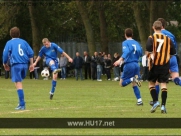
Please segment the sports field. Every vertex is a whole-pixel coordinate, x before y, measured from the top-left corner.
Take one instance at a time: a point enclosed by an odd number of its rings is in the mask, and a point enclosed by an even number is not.
[[[181,118],[181,87],[176,85],[171,82],[168,85],[168,96],[166,108],[167,108],[167,114],[161,114],[160,108],[154,113],[150,113],[151,106],[149,104],[151,97],[148,90],[148,82],[142,82],[141,93],[144,104],[143,106],[136,106],[136,100],[131,85],[127,85],[129,86],[122,88],[117,84],[119,82],[107,81],[104,76],[102,82],[87,80],[82,81],[80,80],[77,81],[73,78],[68,78],[65,80],[58,80],[55,94],[53,100],[49,100],[49,93],[51,85],[51,80],[46,80],[38,79],[40,80],[25,79],[23,82],[24,86],[26,106],[26,110],[22,111],[17,111],[13,109],[17,106],[18,99],[16,91],[14,85],[10,79],[4,79],[3,76],[0,80],[0,117],[3,118],[71,118],[95,118],[93,117],[102,118],[169,118]],[[62,128],[58,129],[45,129],[0,129],[0,135],[177,135],[181,134],[181,129],[120,129],[66,129]]]

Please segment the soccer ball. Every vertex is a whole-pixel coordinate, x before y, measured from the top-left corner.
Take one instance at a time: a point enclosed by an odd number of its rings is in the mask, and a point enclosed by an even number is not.
[[[48,68],[44,68],[44,70],[42,70],[41,75],[43,77],[47,77],[45,78],[49,77],[50,74]]]

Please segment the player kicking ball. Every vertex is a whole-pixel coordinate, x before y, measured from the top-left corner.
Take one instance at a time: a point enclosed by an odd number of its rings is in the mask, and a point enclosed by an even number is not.
[[[60,70],[62,69],[58,69],[58,64],[57,55],[58,51],[60,54],[64,54],[64,55],[69,61],[70,62],[72,63],[73,61],[71,57],[61,49],[58,45],[54,43],[49,41],[48,38],[43,38],[42,42],[44,46],[40,49],[39,54],[36,60],[33,65],[36,66],[37,62],[44,56],[46,59],[46,65],[50,67],[50,68],[53,72],[52,73],[52,87],[50,91],[50,100],[54,99],[53,98],[54,93],[55,91],[57,80],[58,72],[62,71]]]

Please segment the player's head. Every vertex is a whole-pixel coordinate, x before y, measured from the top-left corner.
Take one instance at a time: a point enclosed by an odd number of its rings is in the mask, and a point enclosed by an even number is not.
[[[161,21],[156,21],[153,23],[153,27],[154,31],[161,31],[162,27],[162,25]]]
[[[125,28],[125,37],[128,38],[132,38],[133,36],[133,30],[131,28],[127,28],[126,30]]]
[[[160,21],[162,24],[163,28],[165,28],[167,24],[165,20],[166,19],[160,18],[158,18],[157,21]]]
[[[47,48],[50,47],[50,40],[49,42],[48,38],[43,38],[42,41],[43,45]]]
[[[20,31],[18,27],[14,27],[10,29],[10,36],[13,38],[19,38],[20,34]]]

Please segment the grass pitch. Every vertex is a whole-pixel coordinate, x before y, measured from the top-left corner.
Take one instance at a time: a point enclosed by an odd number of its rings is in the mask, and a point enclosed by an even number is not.
[[[14,110],[18,103],[18,99],[15,87],[11,80],[9,79],[0,78],[0,117],[3,118],[69,118],[82,118],[86,117],[93,118],[95,117],[100,118],[122,118],[126,117],[131,118],[179,118],[181,117],[181,87],[175,85],[172,81],[168,85],[168,95],[166,108],[168,113],[166,114],[161,114],[159,107],[155,113],[150,113],[151,106],[149,104],[151,97],[148,88],[148,82],[143,82],[141,89],[141,94],[144,104],[143,106],[137,106],[135,97],[131,85],[129,85],[126,87],[120,87],[117,82],[109,81],[105,80],[105,77],[103,77],[103,81],[99,82],[90,80],[85,80],[83,81],[79,80],[77,81],[73,78],[68,78],[65,80],[58,80],[56,89],[55,94],[52,101],[49,98],[49,93],[51,86],[51,80],[44,80],[40,79],[38,80],[26,79],[23,81],[23,85],[25,96],[26,106],[26,110],[22,111],[18,111]],[[177,135],[181,134],[181,129],[0,129],[0,135]]]

